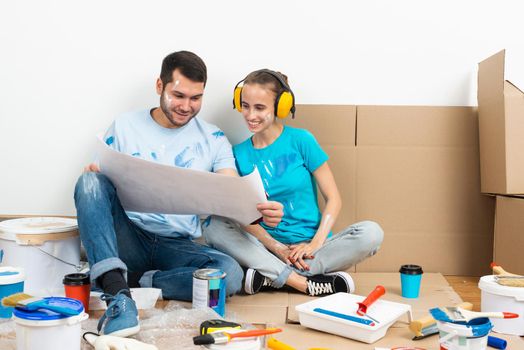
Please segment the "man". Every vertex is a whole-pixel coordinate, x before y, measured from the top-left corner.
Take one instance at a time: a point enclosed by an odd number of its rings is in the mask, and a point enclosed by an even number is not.
[[[115,188],[108,178],[100,173],[97,164],[89,164],[78,181],[75,190],[75,197],[80,235],[88,256],[92,283],[105,291],[102,297],[109,305],[98,326],[99,333],[121,336],[129,336],[137,333],[139,329],[137,309],[129,291],[130,287],[161,287],[164,299],[192,300],[192,273],[201,268],[217,268],[226,272],[227,295],[232,295],[241,289],[243,271],[235,260],[225,254],[206,246],[195,243],[192,239],[202,236],[198,215],[169,215],[154,213],[125,212],[122,207]],[[160,97],[160,106],[149,110],[127,113],[116,119],[104,136],[106,144],[118,151],[159,163],[234,176],[238,176],[230,144],[222,131],[215,126],[195,117],[200,111],[207,75],[206,67],[201,58],[191,52],[179,51],[166,56],[163,61],[160,75],[156,84],[156,90]],[[283,215],[282,206],[274,201],[257,205],[267,225],[277,225]]]

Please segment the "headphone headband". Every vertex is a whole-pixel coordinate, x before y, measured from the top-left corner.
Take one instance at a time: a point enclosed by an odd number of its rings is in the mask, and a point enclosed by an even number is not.
[[[295,99],[294,94],[290,87],[281,74],[275,71],[268,69],[261,69],[249,74],[259,73],[260,72],[269,74],[278,80],[278,81],[285,90],[277,96],[275,102],[275,114],[277,117],[282,119],[287,117],[291,112],[294,119],[295,107]],[[238,110],[240,112],[242,111],[242,107],[241,94],[243,86],[238,86],[250,75],[248,75],[237,83],[234,90],[233,108]]]

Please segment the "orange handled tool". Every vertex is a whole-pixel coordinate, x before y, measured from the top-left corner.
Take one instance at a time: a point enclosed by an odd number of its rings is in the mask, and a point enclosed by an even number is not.
[[[356,303],[358,304],[357,314],[361,316],[366,316],[370,318],[371,318],[367,313],[367,308],[379,298],[383,295],[385,294],[385,289],[383,286],[379,285],[375,287],[375,289],[361,302]],[[374,321],[379,323],[379,322],[373,319]]]

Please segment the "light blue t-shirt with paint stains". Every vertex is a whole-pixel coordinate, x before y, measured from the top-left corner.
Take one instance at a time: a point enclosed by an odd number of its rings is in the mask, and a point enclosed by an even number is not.
[[[288,244],[309,241],[314,237],[321,220],[321,213],[318,206],[316,182],[312,174],[315,170],[328,160],[328,156],[322,149],[312,134],[307,130],[284,126],[282,133],[272,144],[264,148],[258,149],[253,147],[251,138],[233,147],[239,173],[244,176],[252,172],[256,166],[260,173],[269,200],[281,202],[284,206],[284,215],[281,222],[274,228],[261,224],[272,237],[281,242]]]
[[[211,172],[226,168],[235,169],[235,163],[231,146],[224,133],[219,128],[196,117],[183,127],[174,129],[164,128],[154,121],[149,110],[124,113],[116,119],[107,131],[104,139],[109,146],[120,152],[147,160],[173,166]],[[201,236],[201,227],[199,217],[195,215],[170,215],[158,213],[143,213],[127,211],[127,215],[135,224],[143,229],[163,236],[196,238]]]

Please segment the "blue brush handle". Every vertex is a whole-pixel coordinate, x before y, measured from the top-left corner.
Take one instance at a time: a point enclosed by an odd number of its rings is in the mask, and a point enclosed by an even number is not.
[[[371,320],[353,316],[332,311],[320,308],[316,308],[312,311],[316,312],[335,317],[355,322],[366,325],[374,325],[375,323]]]
[[[44,309],[48,310],[64,315],[71,316],[75,316],[79,314],[80,312],[74,309],[57,306],[51,305],[44,300],[40,300],[28,304],[22,307],[28,310],[33,311],[39,309]]]

